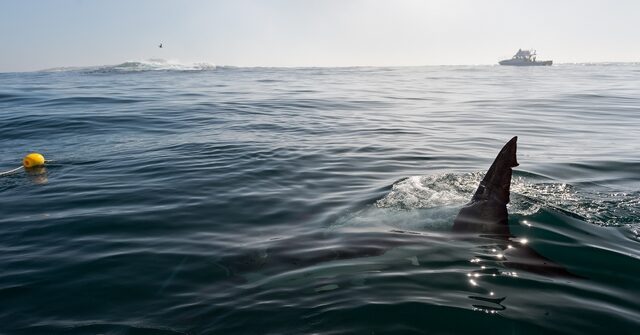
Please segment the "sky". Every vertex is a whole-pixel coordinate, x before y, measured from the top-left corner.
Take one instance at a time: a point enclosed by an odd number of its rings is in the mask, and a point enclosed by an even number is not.
[[[157,58],[184,63],[203,62],[219,65],[242,66],[397,66],[491,64],[513,55],[518,48],[537,48],[539,60],[552,59],[556,63],[591,62],[640,62],[640,0],[385,0],[180,0],[0,0],[0,72],[41,70],[54,67],[106,65]]]

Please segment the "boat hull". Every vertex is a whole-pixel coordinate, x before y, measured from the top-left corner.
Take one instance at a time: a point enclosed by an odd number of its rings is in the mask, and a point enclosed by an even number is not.
[[[549,66],[553,65],[551,60],[547,61],[527,61],[516,59],[511,59],[507,60],[503,60],[499,62],[500,65],[513,66]]]

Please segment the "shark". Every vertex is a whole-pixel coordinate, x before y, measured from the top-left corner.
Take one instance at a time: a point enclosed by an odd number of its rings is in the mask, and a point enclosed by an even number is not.
[[[454,220],[453,232],[482,237],[495,241],[505,252],[499,254],[503,265],[508,268],[517,269],[550,277],[565,277],[574,278],[579,277],[569,272],[562,266],[545,257],[533,249],[525,238],[518,238],[511,233],[509,223],[507,206],[510,201],[510,187],[514,167],[520,166],[517,160],[517,142],[519,137],[515,136],[506,143],[500,151],[477,188],[469,203],[462,207]]]
[[[578,277],[568,272],[565,268],[540,254],[524,242],[511,234],[507,206],[510,201],[510,187],[514,167],[518,167],[517,154],[517,135],[504,145],[488,170],[469,202],[461,208],[454,220],[452,229],[456,237],[464,239],[481,239],[500,249],[500,259],[496,261],[508,268],[517,269],[552,277]],[[254,245],[250,256],[243,254],[228,255],[221,266],[228,272],[228,276],[237,279],[239,273],[258,271],[269,273],[278,273],[294,267],[304,267],[326,262],[384,255],[389,250],[398,246],[428,243],[428,238],[423,233],[399,230],[392,230],[381,232],[364,232],[332,234],[314,232],[305,234],[274,238]]]

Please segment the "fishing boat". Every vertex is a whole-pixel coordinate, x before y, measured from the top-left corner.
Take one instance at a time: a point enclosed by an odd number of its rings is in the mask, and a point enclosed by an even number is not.
[[[536,50],[525,50],[519,49],[517,53],[510,59],[500,61],[499,64],[501,65],[516,66],[548,66],[552,65],[552,60],[542,61],[536,61]]]

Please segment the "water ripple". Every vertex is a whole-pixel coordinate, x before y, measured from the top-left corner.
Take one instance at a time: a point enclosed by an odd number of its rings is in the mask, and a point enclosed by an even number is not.
[[[157,60],[100,67],[0,74],[0,141],[3,149],[0,171],[14,169],[27,152],[38,151],[54,161],[44,168],[1,177],[0,256],[0,323],[6,333],[207,334],[211,333],[268,334],[425,333],[564,334],[635,333],[640,315],[637,299],[640,229],[640,165],[639,72],[638,64],[562,65],[538,70],[490,66],[382,68],[250,68],[216,67],[206,64],[174,64]],[[519,135],[519,167],[514,171],[509,223],[513,238],[507,241],[458,237],[450,233],[453,219],[469,198],[502,144],[513,135]],[[562,267],[566,277],[547,276],[514,266],[512,253],[524,244]]]

